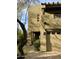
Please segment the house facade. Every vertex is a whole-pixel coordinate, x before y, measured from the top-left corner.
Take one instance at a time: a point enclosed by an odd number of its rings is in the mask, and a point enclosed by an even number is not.
[[[57,2],[58,3],[41,3],[41,5],[31,6],[29,8],[29,14],[28,12],[29,17],[28,20],[29,18],[28,23],[28,37],[29,43],[34,45],[35,49],[35,51],[56,51],[60,52],[61,46],[61,4]]]

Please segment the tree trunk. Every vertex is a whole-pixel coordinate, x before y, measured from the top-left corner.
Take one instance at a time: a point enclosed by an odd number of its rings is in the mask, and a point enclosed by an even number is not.
[[[21,56],[25,56],[24,55],[23,49],[22,49],[27,42],[27,32],[25,28],[25,26],[18,18],[17,21],[20,25],[23,31],[23,39],[19,39],[18,42],[18,49],[20,52]]]

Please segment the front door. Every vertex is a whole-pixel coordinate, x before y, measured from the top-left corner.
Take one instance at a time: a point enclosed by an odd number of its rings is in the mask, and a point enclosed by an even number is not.
[[[40,37],[40,32],[33,32],[34,36],[33,43],[35,50],[38,51],[40,50],[40,42],[39,35]]]

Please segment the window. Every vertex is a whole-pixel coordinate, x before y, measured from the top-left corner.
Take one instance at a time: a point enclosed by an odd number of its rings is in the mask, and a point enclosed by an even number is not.
[[[54,14],[54,18],[59,17],[61,17],[61,14]]]
[[[40,18],[38,17],[41,15],[37,14],[37,20],[38,22]]]

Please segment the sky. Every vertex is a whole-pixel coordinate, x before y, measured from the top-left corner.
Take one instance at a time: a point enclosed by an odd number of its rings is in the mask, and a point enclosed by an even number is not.
[[[26,31],[28,28],[28,13],[26,9],[23,9],[21,13],[21,21],[24,25],[25,23]]]
[[[61,0],[38,0],[42,3],[49,2],[57,2],[57,1],[61,2]]]
[[[21,17],[22,24],[23,23],[27,23],[26,24],[25,26],[27,31],[28,27],[28,12],[26,10],[27,9],[22,10]],[[51,2],[49,3],[56,2],[61,2],[61,0],[38,0],[42,3],[43,3],[47,2],[45,3]],[[25,22],[25,21],[26,21],[27,22]]]

